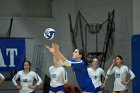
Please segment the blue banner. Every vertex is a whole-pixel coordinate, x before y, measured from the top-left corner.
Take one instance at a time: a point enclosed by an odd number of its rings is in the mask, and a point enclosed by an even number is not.
[[[16,70],[20,70],[23,68],[23,64],[25,59],[26,52],[25,54],[25,39],[23,38],[4,38],[6,39],[1,38],[0,41],[0,71],[9,71]]]
[[[140,59],[140,35],[133,35],[131,40],[132,42],[131,41],[132,47],[131,45],[132,49],[132,69],[136,77],[135,78],[133,81],[132,87],[134,88],[132,88],[133,92],[131,93],[140,93],[138,92],[140,88],[139,86],[140,82],[140,61],[139,63]]]

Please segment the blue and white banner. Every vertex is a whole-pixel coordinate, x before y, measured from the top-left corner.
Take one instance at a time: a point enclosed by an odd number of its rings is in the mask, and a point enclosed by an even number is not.
[[[7,71],[16,70],[20,70],[23,68],[23,64],[25,59],[26,52],[25,54],[25,39],[23,38],[10,38],[12,39],[8,38],[4,38],[6,39],[1,38],[0,41],[0,71]]]

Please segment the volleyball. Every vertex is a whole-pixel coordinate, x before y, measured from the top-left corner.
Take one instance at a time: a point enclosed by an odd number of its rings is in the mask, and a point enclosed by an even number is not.
[[[44,37],[48,39],[48,40],[52,40],[54,38],[55,34],[55,30],[52,28],[47,28],[44,32]]]

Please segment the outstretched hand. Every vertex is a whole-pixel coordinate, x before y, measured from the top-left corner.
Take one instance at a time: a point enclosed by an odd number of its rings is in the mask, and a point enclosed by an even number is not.
[[[46,45],[44,46],[52,53],[60,51],[59,50],[59,45],[55,43],[54,44],[53,42],[51,47]]]
[[[54,53],[55,52],[54,48],[50,47],[46,45],[44,46],[52,53]]]
[[[115,65],[116,64],[115,61],[117,60],[113,59],[113,63],[111,64]]]
[[[52,43],[52,47],[57,53],[59,50],[59,45],[55,43]]]

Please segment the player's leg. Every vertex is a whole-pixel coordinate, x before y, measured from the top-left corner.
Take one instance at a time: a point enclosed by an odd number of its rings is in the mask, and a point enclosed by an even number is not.
[[[57,91],[59,92],[55,92],[58,93],[65,93],[62,91]]]
[[[93,93],[91,92],[81,92],[84,93]]]
[[[84,93],[94,93],[92,92],[81,92]],[[100,92],[96,92],[98,93],[102,93],[102,91],[98,91]]]
[[[56,92],[49,91],[49,93],[54,93]]]
[[[120,93],[118,91],[114,91],[111,93]]]
[[[127,93],[127,90],[123,90],[125,91],[121,91],[118,93]]]
[[[98,91],[100,92],[96,92],[98,93],[102,93],[102,91]]]

